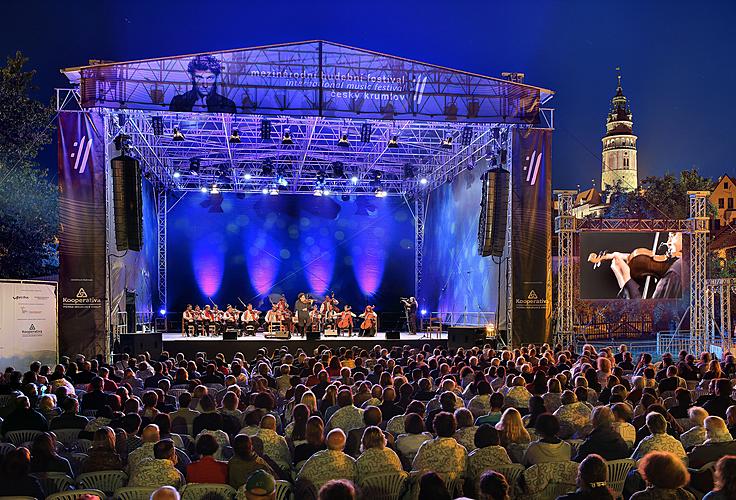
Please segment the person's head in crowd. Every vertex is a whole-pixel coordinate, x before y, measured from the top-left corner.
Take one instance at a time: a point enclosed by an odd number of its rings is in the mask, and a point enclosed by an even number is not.
[[[366,427],[371,426],[380,426],[382,421],[382,413],[379,407],[373,406],[368,406],[363,413],[363,420]]]
[[[243,487],[246,500],[271,500],[275,499],[276,489],[276,482],[274,477],[266,471],[259,469],[249,475]]]
[[[727,455],[720,458],[716,464],[713,475],[714,481],[714,490],[722,495],[720,498],[736,499],[736,456],[732,455]]]
[[[458,429],[473,427],[474,421],[473,414],[466,408],[460,408],[454,411],[454,415]]]
[[[422,434],[425,430],[424,422],[420,415],[415,413],[410,413],[405,416],[404,423],[405,432],[408,434]]]
[[[550,378],[547,382],[547,391],[548,393],[559,394],[562,392],[562,388],[559,379],[555,378]]]
[[[579,465],[576,483],[580,491],[588,495],[586,498],[601,500],[613,500],[614,498],[608,484],[608,470],[606,461],[599,454],[589,454]]]
[[[449,492],[442,478],[435,472],[426,472],[419,478],[419,493],[418,500],[451,500],[452,496]]]
[[[562,392],[561,397],[561,401],[562,405],[567,405],[575,403],[579,400],[577,398],[575,392],[568,390],[566,390]]]
[[[362,451],[364,451],[375,448],[376,449],[384,449],[386,445],[386,439],[381,429],[376,426],[369,426],[364,431],[362,436],[361,445]]]
[[[726,378],[720,378],[715,380],[715,392],[716,396],[721,397],[730,397],[733,389],[730,380]]]
[[[609,429],[615,418],[612,411],[609,407],[605,406],[599,406],[594,408],[591,414],[591,423],[594,428],[599,429]]]
[[[355,500],[357,496],[355,488],[352,482],[342,479],[338,479],[334,480],[331,480],[324,484],[319,490],[317,500]]]
[[[504,402],[504,397],[503,393],[499,392],[493,392],[490,397],[490,402],[491,410],[499,411],[503,408]]]
[[[667,421],[663,415],[657,412],[651,412],[647,414],[645,421],[647,427],[652,435],[661,434],[665,434],[667,431]]]
[[[177,463],[177,458],[176,449],[173,440],[169,439],[164,439],[155,443],[153,448],[153,452],[154,458],[159,460],[164,459],[169,460],[175,464]]]
[[[454,412],[457,401],[456,395],[451,391],[444,391],[440,396],[439,400],[441,409],[446,412]]]
[[[441,411],[435,415],[433,423],[434,430],[439,438],[449,438],[453,436],[457,429],[457,424],[454,416],[452,413]]]
[[[629,423],[631,421],[633,413],[631,406],[626,403],[620,402],[622,403],[616,403],[612,405],[611,410],[616,421],[619,422],[625,422]]]
[[[125,415],[121,420],[121,426],[129,435],[133,434],[133,435],[137,434],[141,425],[142,421],[141,417],[136,413],[131,413]]]
[[[545,440],[555,440],[560,431],[560,424],[558,418],[552,414],[548,413],[544,413],[539,415],[536,422],[535,428],[538,434]]]
[[[305,439],[307,443],[313,446],[322,446],[324,443],[324,423],[320,416],[315,415],[310,417],[307,421],[305,432]]]
[[[333,429],[327,434],[326,443],[328,449],[332,451],[341,451],[344,449],[346,442],[346,436],[344,432],[340,429]]]
[[[648,485],[667,490],[675,490],[683,487],[689,483],[690,479],[690,474],[682,461],[672,453],[659,451],[651,451],[640,460],[638,466],[638,470],[641,476]]]
[[[688,409],[688,416],[691,423],[693,427],[703,427],[705,420],[708,416],[708,412],[701,407],[694,406]]]
[[[684,388],[677,388],[675,391],[675,398],[679,406],[684,407],[689,407],[692,403],[692,396],[690,391]]]
[[[509,495],[510,487],[504,475],[492,470],[487,470],[482,473],[478,481],[478,490],[480,494],[480,500],[509,500],[510,496]]]
[[[502,435],[502,441],[505,441],[505,444],[512,443],[522,443],[531,441],[528,431],[524,427],[520,412],[515,408],[507,408],[502,415],[500,420],[496,425],[496,429],[500,431]]]
[[[728,429],[725,421],[721,417],[715,416],[709,416],[704,419],[703,427],[704,426],[706,434],[706,443],[715,442],[731,441],[733,439]]]
[[[474,436],[474,445],[479,449],[491,446],[500,446],[500,437],[497,429],[488,424],[481,424],[478,428]]]
[[[150,500],[180,500],[180,495],[178,491],[174,487],[170,486],[162,486],[154,491],[150,496]]]
[[[32,461],[35,463],[45,464],[50,460],[57,456],[55,436],[49,432],[43,432],[35,437],[32,443],[31,451]]]
[[[212,434],[201,434],[198,438],[196,442],[196,452],[202,457],[209,457],[213,456],[217,452],[219,448],[219,444],[216,439]]]
[[[260,428],[269,430],[276,431],[277,427],[277,423],[275,417],[270,414],[266,414],[261,418],[260,423]]]
[[[116,451],[116,435],[112,428],[108,426],[103,426],[96,430],[93,437],[92,447],[101,450]]]

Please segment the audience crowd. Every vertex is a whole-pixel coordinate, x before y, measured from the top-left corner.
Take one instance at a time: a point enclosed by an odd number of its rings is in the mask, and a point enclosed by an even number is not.
[[[25,372],[9,366],[0,379],[0,430],[5,442],[0,449],[0,496],[27,496],[43,499],[50,494],[48,475],[67,475],[72,483],[81,474],[99,471],[125,471],[128,486],[150,488],[153,499],[177,498],[185,485],[199,483],[230,485],[241,499],[276,499],[276,489],[288,484],[296,498],[342,499],[367,498],[377,476],[396,475],[408,476],[396,497],[445,500],[462,496],[481,499],[540,498],[556,484],[568,485],[564,500],[629,498],[638,500],[703,498],[713,500],[736,499],[736,402],[733,398],[734,356],[715,359],[711,354],[667,353],[656,359],[646,352],[634,358],[625,345],[598,349],[586,344],[579,353],[548,345],[496,351],[489,346],[450,350],[425,344],[422,348],[318,348],[313,352],[282,347],[270,353],[263,347],[252,360],[237,352],[232,359],[200,353],[190,360],[182,354],[120,355],[110,364],[104,359],[64,358],[54,367],[33,363]],[[614,485],[610,464],[630,464],[624,483]]]

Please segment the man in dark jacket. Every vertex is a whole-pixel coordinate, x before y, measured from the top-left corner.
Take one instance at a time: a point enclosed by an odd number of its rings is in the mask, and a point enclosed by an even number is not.
[[[173,97],[169,107],[171,111],[190,112],[195,108],[199,111],[206,111],[210,113],[236,113],[236,107],[233,101],[217,92],[221,71],[221,64],[213,55],[198,55],[188,64],[188,71],[193,85],[190,91]]]
[[[88,419],[78,414],[79,410],[79,405],[78,401],[72,398],[67,398],[63,404],[63,413],[50,421],[50,430],[73,429],[84,429],[88,423]]]
[[[10,413],[4,421],[0,429],[5,436],[9,431],[24,430],[29,430],[48,431],[48,424],[44,416],[36,410],[30,408],[30,402],[27,396],[18,396],[15,401],[15,410]]]
[[[715,397],[704,403],[702,407],[707,411],[710,416],[719,416],[725,420],[728,407],[736,404],[736,401],[731,396],[732,388],[731,381],[726,378],[715,380]]]
[[[608,460],[616,460],[630,457],[631,452],[628,446],[619,433],[612,429],[612,425],[615,419],[611,409],[605,406],[595,407],[592,413],[591,418],[594,429],[579,447],[576,455],[573,460],[579,463],[590,454],[597,454]]]
[[[93,410],[99,410],[104,407],[108,406],[115,410],[119,409],[120,405],[118,396],[104,393],[102,390],[104,383],[103,379],[100,377],[95,377],[90,384],[92,391],[83,395],[82,400],[82,411]]]

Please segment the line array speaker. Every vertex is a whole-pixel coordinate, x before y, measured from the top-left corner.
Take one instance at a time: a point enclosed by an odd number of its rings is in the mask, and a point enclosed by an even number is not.
[[[482,185],[482,193],[478,232],[478,248],[480,256],[489,256],[502,257],[505,245],[509,196],[509,181],[510,173],[502,168],[494,168],[489,170],[481,177]]]
[[[114,213],[116,247],[118,251],[131,250],[140,252],[142,245],[142,216],[141,171],[139,161],[125,154],[112,159],[111,163]]]

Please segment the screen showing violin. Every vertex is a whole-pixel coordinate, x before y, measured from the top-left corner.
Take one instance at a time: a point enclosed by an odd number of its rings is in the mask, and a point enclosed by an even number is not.
[[[580,299],[681,299],[687,282],[685,274],[688,270],[683,259],[683,234],[679,232],[581,232],[580,237]]]

